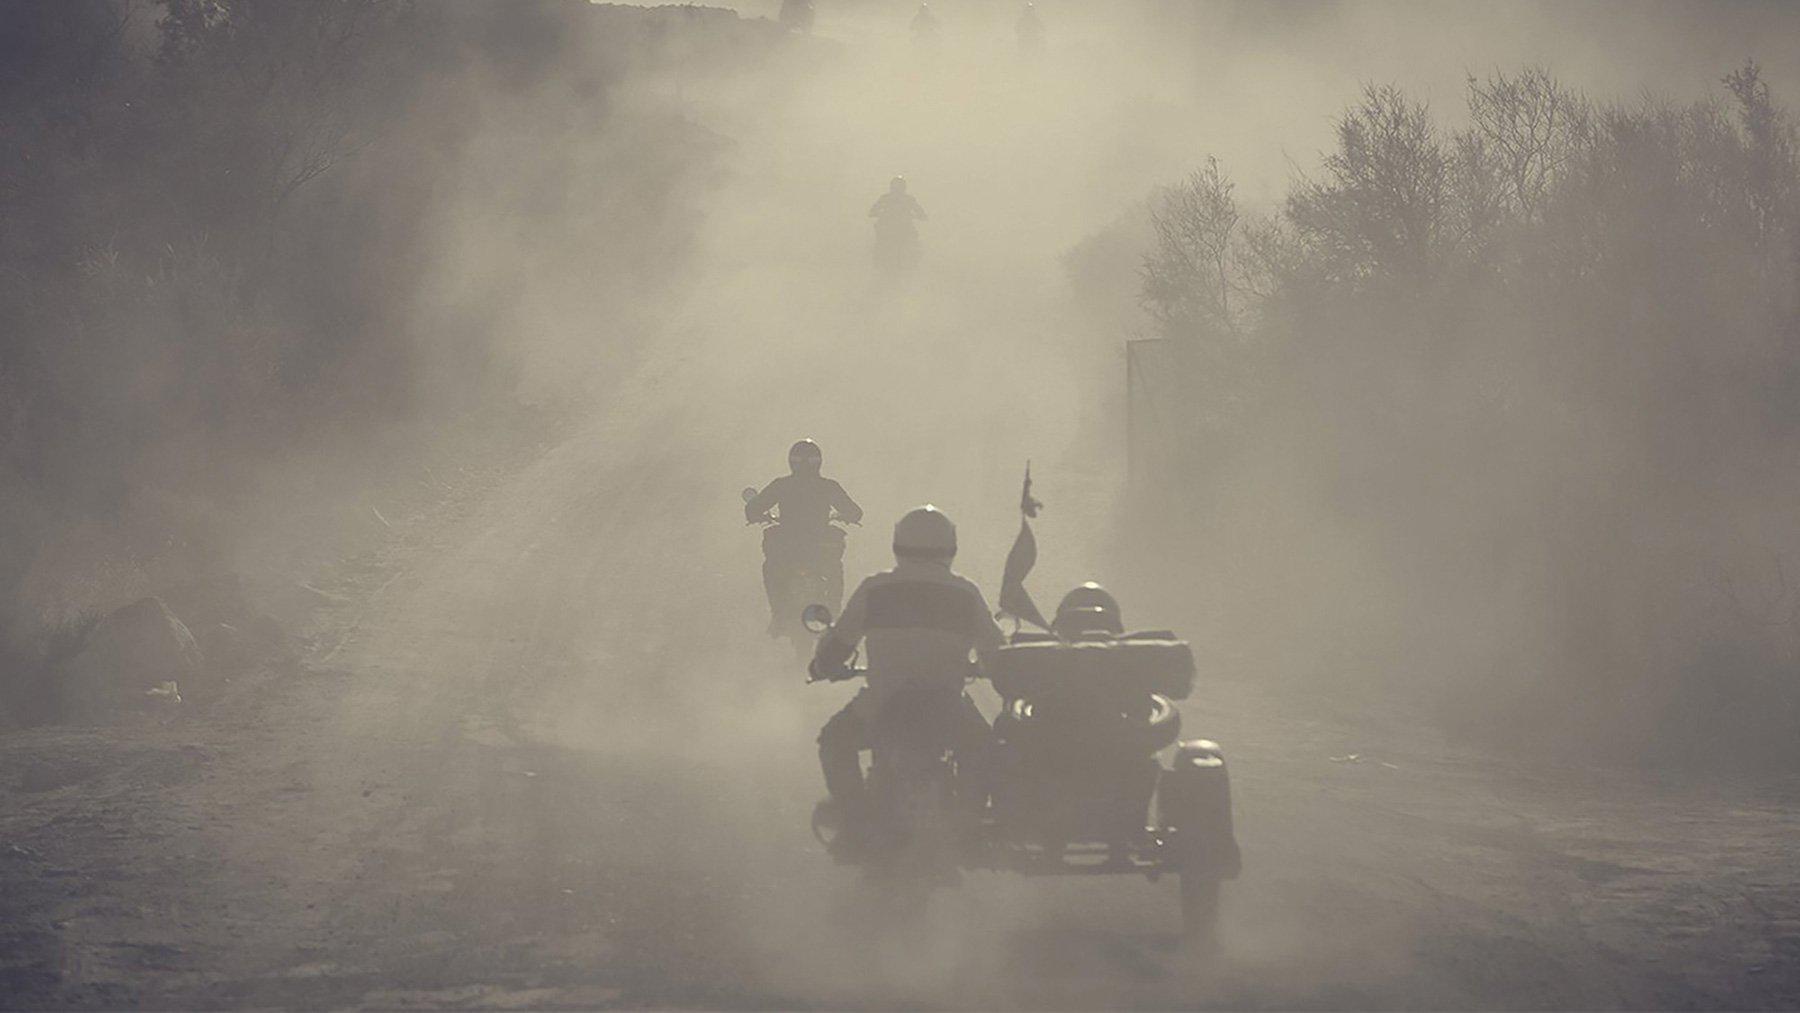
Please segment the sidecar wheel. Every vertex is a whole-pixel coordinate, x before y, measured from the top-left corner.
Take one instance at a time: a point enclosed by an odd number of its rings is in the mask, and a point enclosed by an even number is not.
[[[1203,948],[1210,949],[1217,945],[1221,885],[1219,880],[1192,873],[1183,873],[1178,876],[1182,921],[1182,934],[1184,939]]]

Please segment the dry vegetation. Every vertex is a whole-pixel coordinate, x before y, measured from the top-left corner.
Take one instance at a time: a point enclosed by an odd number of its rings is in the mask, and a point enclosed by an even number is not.
[[[655,17],[572,2],[189,0],[14,0],[0,11],[0,445],[0,661],[11,680],[39,674],[85,618],[142,594],[228,575],[235,535],[265,521],[247,498],[257,468],[289,454],[324,460],[317,496],[335,496],[369,472],[371,453],[460,419],[593,392],[642,332],[632,315],[687,253],[691,197],[716,171],[721,139],[673,114],[620,110],[612,92],[623,72],[686,56],[660,52]],[[526,376],[526,357],[561,342],[554,383]],[[529,325],[533,314],[567,322],[560,333]],[[746,34],[728,15],[713,35]],[[680,37],[709,45],[704,25]]]
[[[1792,462],[1800,443],[1800,195],[1794,122],[1776,103],[1752,62],[1725,78],[1718,101],[1603,105],[1535,69],[1468,82],[1466,126],[1452,131],[1400,89],[1373,86],[1337,120],[1337,146],[1292,183],[1284,205],[1261,217],[1241,210],[1217,164],[1162,192],[1151,203],[1156,240],[1141,269],[1143,303],[1201,393],[1181,422],[1170,493],[1201,511],[1202,572],[1222,577],[1221,606],[1240,628],[1314,645],[1313,663],[1387,676],[1395,687],[1426,686],[1454,723],[1528,741],[1636,757],[1792,761],[1800,738],[1800,634],[1791,575],[1800,556]]]

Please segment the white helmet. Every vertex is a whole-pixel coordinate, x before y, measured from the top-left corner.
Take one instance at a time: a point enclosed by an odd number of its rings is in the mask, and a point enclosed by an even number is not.
[[[950,561],[957,552],[956,529],[949,517],[933,505],[928,504],[911,510],[898,521],[894,529],[893,548],[898,558]]]

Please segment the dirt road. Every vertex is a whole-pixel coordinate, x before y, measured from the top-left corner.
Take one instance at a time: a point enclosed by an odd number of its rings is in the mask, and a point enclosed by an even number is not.
[[[1228,891],[1225,951],[1203,960],[1176,947],[1173,885],[1123,880],[1065,883],[980,875],[934,903],[930,932],[901,938],[866,929],[855,876],[826,862],[805,831],[816,788],[809,733],[838,700],[832,690],[803,688],[788,657],[758,635],[753,536],[735,522],[729,477],[692,464],[703,435],[655,395],[670,362],[649,365],[598,421],[367,574],[340,573],[345,604],[320,616],[317,645],[295,672],[264,679],[201,721],[117,729],[35,731],[8,739],[0,838],[6,1005],[953,1006],[1791,1006],[1800,999],[1800,876],[1790,858],[1800,822],[1780,794],[1542,769],[1452,752],[1400,719],[1271,696],[1222,672],[1204,680],[1187,722],[1227,742],[1235,765],[1246,876]],[[859,533],[861,555],[878,555],[879,533]],[[675,453],[644,456],[652,436]]]

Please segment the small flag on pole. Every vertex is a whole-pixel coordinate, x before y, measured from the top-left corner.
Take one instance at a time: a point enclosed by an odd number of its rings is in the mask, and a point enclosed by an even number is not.
[[[999,598],[997,616],[1009,615],[1048,631],[1049,625],[1044,619],[1022,582],[1034,566],[1037,556],[1035,537],[1029,524],[1029,519],[1036,517],[1043,504],[1031,496],[1030,466],[1028,461],[1021,497],[1021,527],[1007,558]]]

